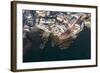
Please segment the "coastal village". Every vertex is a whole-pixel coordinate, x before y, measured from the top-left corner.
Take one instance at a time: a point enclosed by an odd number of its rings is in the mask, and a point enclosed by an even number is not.
[[[38,11],[34,11],[33,13],[29,11],[23,12],[26,17],[26,20],[23,21],[23,38],[25,38],[27,33],[28,32],[35,31],[36,28],[43,31],[42,36],[42,40],[43,38],[44,42],[40,44],[40,48],[44,48],[47,41],[48,41],[48,37],[51,36],[52,33],[52,46],[58,45],[60,49],[61,48],[64,49],[70,46],[68,45],[73,42],[69,42],[72,41],[74,39],[76,39],[79,33],[83,30],[84,30],[85,25],[86,27],[85,23],[88,23],[90,25],[91,20],[90,19],[91,15],[88,13],[71,12],[62,12],[52,11],[36,10]]]

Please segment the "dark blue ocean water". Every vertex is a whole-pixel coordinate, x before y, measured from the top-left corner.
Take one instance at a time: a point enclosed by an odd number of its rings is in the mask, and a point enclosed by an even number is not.
[[[71,44],[69,48],[62,50],[57,47],[58,46],[52,47],[49,39],[49,41],[48,41],[44,49],[29,47],[28,48],[27,52],[25,49],[23,49],[23,52],[25,52],[25,54],[23,54],[23,62],[33,62],[48,61],[54,61],[69,60],[75,60],[86,59],[90,59],[91,57],[91,43],[90,45],[91,41],[91,34],[90,29],[85,27],[83,31],[78,35],[77,40],[76,38],[72,44]],[[36,46],[38,46],[38,43],[36,43]],[[28,44],[32,45],[31,43]]]

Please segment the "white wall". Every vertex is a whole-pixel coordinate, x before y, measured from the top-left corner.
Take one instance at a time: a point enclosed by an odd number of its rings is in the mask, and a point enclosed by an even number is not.
[[[10,1],[12,0],[0,0],[0,73],[12,73],[10,70],[10,7],[11,9],[10,5]],[[88,73],[86,72],[91,73],[99,73],[100,71],[100,65],[99,67],[85,68],[70,69],[55,70],[41,71],[35,71],[34,73],[54,73],[52,72],[57,73]],[[86,5],[84,4],[89,5],[98,5],[100,9],[100,2],[99,0],[34,0],[33,1],[48,2],[60,3],[75,4],[81,4]],[[25,72],[28,73],[32,73],[34,72]],[[100,28],[100,27],[100,25],[97,26],[99,26],[98,28]],[[99,60],[100,62],[100,58],[99,56]],[[99,37],[98,42],[100,39]],[[100,52],[99,48],[98,51]],[[100,11],[100,10],[99,10],[98,14]],[[99,25],[100,21],[99,20],[99,24],[98,22]],[[100,33],[99,36],[100,38]],[[29,0],[31,1],[33,0],[31,0]],[[99,17],[98,19],[100,19]],[[100,29],[98,30],[100,31]],[[99,41],[98,43],[100,43]],[[99,54],[100,56],[100,53]]]

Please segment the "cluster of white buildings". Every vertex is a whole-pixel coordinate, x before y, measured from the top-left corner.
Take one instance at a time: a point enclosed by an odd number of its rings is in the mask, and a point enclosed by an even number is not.
[[[81,19],[83,15],[84,14],[74,14],[70,15],[72,14],[66,15],[62,13],[62,12],[53,17],[54,16],[50,16],[49,17],[50,13],[49,11],[37,11],[37,18],[36,27],[38,27],[38,28],[43,30],[48,33],[53,33],[54,36],[58,36],[59,38],[64,39],[66,36],[67,38],[67,34],[68,36],[71,35],[72,37],[76,37],[74,35],[79,33],[83,28],[84,27],[83,20],[84,19]],[[82,21],[80,24],[76,22],[81,21]],[[68,34],[67,31],[69,32],[69,30],[71,34]]]
[[[51,33],[55,36],[57,36],[61,39],[63,39],[67,38],[71,36],[72,37],[76,37],[76,36],[79,32],[83,30],[84,26],[84,19],[88,17],[89,16],[85,13],[79,13],[65,12],[68,14],[66,14],[62,12],[55,13],[55,15],[49,14],[54,11],[47,11],[41,10],[37,10],[34,15],[36,16],[35,19],[35,23],[32,23],[32,14],[29,13],[27,16],[28,22],[33,24],[36,25],[33,27],[38,27],[36,28],[40,29],[49,34]],[[30,29],[34,28],[27,25],[24,25],[23,30],[26,32],[30,32]]]
[[[54,16],[53,14],[50,14],[54,11],[45,11],[41,10],[39,11],[35,11],[35,15],[34,13],[35,19],[34,18],[35,22],[32,21],[33,19],[32,13],[27,14],[26,19],[27,17],[28,24],[23,24],[23,36],[24,38],[26,34],[32,30],[33,33],[37,31],[34,30],[37,30],[42,29],[39,31],[43,31],[42,36],[43,38],[41,39],[46,40],[41,44],[42,46],[41,45],[42,49],[44,47],[46,42],[48,41],[48,36],[49,38],[50,34],[54,34],[52,35],[56,37],[60,39],[56,41],[62,40],[60,41],[65,40],[70,38],[70,37],[74,39],[78,36],[76,35],[83,30],[85,24],[84,23],[85,18],[91,17],[90,16],[90,15],[85,14],[87,13],[78,13],[66,12],[66,14],[63,12],[56,12],[58,13],[54,12]],[[29,26],[31,22],[33,24],[31,25],[35,24],[33,25],[35,26]],[[64,45],[63,47],[65,47]]]

